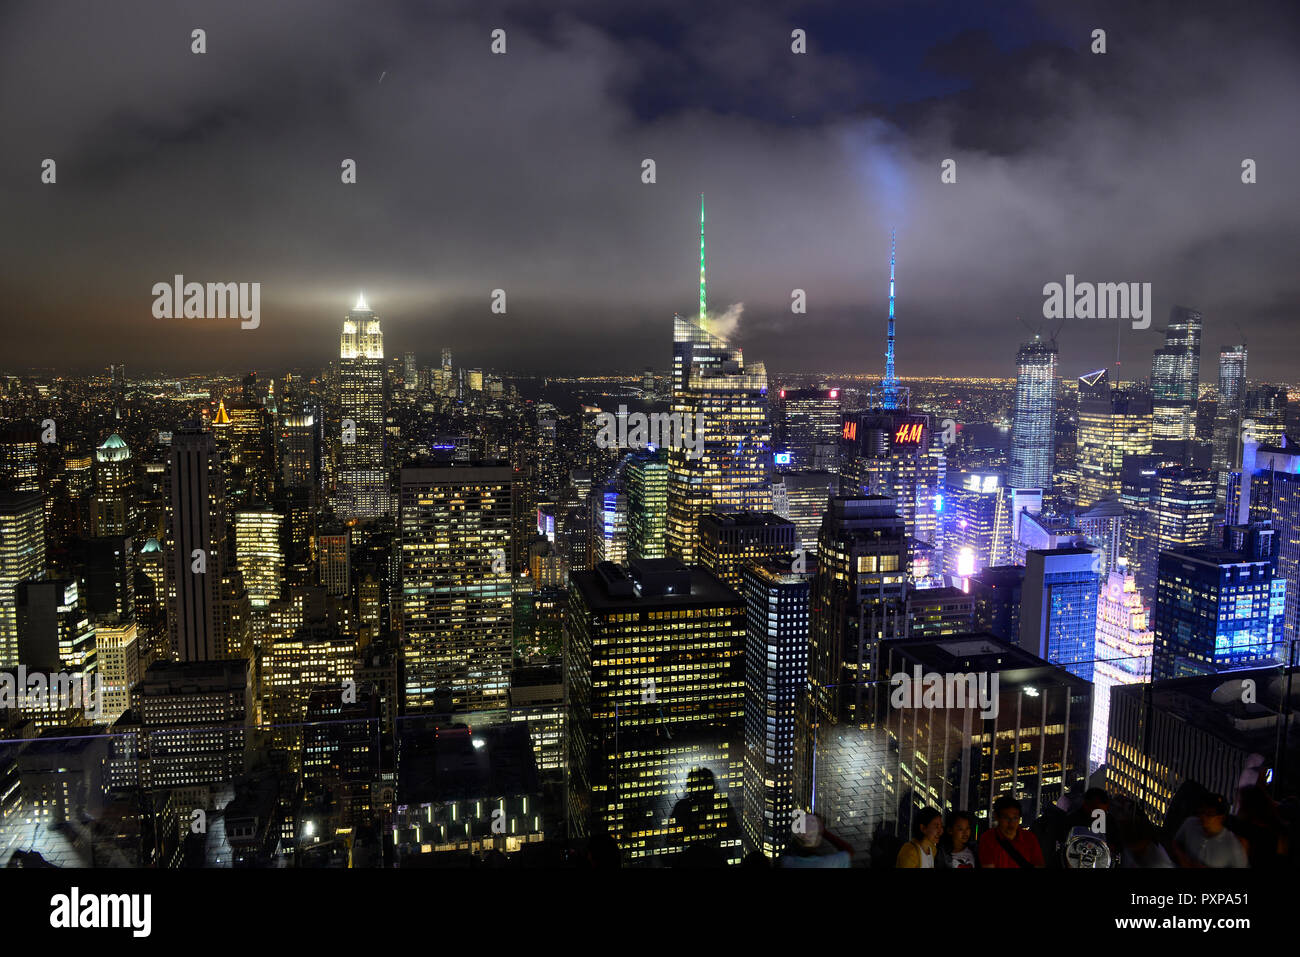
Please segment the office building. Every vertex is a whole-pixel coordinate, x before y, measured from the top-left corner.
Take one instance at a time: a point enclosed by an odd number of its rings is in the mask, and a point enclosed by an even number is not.
[[[1149,614],[1134,578],[1122,563],[1109,571],[1098,599],[1093,686],[1093,713],[1090,752],[1090,771],[1106,762],[1111,690],[1117,686],[1150,681],[1154,636],[1149,626]]]
[[[880,641],[905,635],[906,627],[907,566],[909,554],[907,534],[890,498],[878,497],[836,497],[830,501],[819,540],[816,577],[813,588],[812,634],[810,652],[810,686],[817,722],[869,725],[873,719],[870,708],[871,690],[877,675],[877,657]]]
[[[1212,468],[1216,475],[1216,496],[1219,505],[1223,505],[1228,474],[1241,466],[1241,430],[1247,381],[1247,347],[1242,344],[1221,349],[1219,359],[1218,396],[1213,436],[1213,451]]]
[[[668,493],[668,466],[666,449],[653,452],[633,453],[625,471],[627,496],[628,552],[630,558],[663,558],[666,554],[667,509]]]
[[[472,711],[506,706],[512,649],[513,611],[510,570],[512,509],[515,473],[508,464],[482,462],[466,465],[456,463],[415,465],[402,468],[399,518],[402,645],[406,676],[406,704],[407,710]]]
[[[382,331],[378,317],[369,308],[362,296],[344,321],[340,342],[340,356],[337,374],[340,418],[342,431],[336,497],[336,514],[344,519],[381,517],[390,513],[389,477],[387,467],[385,426],[387,399]]]
[[[1091,688],[1087,681],[1020,648],[987,634],[969,634],[928,640],[887,642],[882,652],[882,719],[891,744],[884,781],[896,813],[887,814],[900,837],[909,833],[915,811],[930,805],[945,813],[960,809],[974,814],[980,832],[992,826],[992,803],[1006,793],[1021,801],[1023,821],[1032,821],[1087,779]],[[890,682],[895,675],[913,678],[917,675],[976,676],[973,694],[963,702],[945,700],[946,707],[914,706],[914,698],[892,695]],[[983,690],[989,707],[980,706],[978,676],[986,676]]]
[[[43,497],[36,492],[0,492],[0,668],[12,668],[19,665],[17,607],[17,586],[23,581],[38,577],[45,571],[46,545]]]
[[[631,864],[683,853],[696,844],[706,845],[728,862],[738,862],[743,852],[740,825],[743,747],[745,607],[739,594],[705,570],[688,568],[675,559],[635,560],[626,567],[608,563],[571,574],[570,605],[565,624],[565,673],[568,684],[568,812],[570,836],[581,838],[608,832]]]
[[[91,512],[92,534],[101,537],[131,535],[135,533],[134,501],[136,497],[132,459],[129,449],[120,436],[115,433],[108,437],[95,453],[94,479],[95,483]]]
[[[235,550],[236,564],[240,571],[252,606],[256,608],[264,608],[271,602],[280,598],[285,578],[284,517],[269,506],[257,506],[239,510],[235,514]]]
[[[1100,575],[1100,554],[1094,549],[1083,547],[1066,547],[1054,549],[1032,549],[1027,553],[1020,626],[1020,646],[1028,652],[1059,666],[1087,681],[1092,681]]]
[[[732,347],[727,341],[711,332],[705,302],[703,207],[701,203],[701,229],[700,312],[697,320],[675,315],[671,414],[694,430],[702,422],[703,433],[692,432],[693,443],[678,441],[669,446],[667,553],[689,565],[698,563],[698,518],[709,512],[746,511],[771,511],[772,438],[769,417],[766,370],[762,363],[746,363],[741,349]]]
[[[772,513],[709,513],[700,518],[699,543],[699,564],[739,591],[743,566],[750,563],[765,563],[794,553],[799,544],[796,528],[793,523]]]
[[[1158,827],[1166,827],[1172,799],[1182,785],[1189,781],[1220,795],[1236,795],[1244,771],[1262,755],[1276,755],[1278,740],[1295,735],[1300,713],[1300,683],[1290,681],[1272,668],[1238,671],[1229,676],[1214,674],[1119,686],[1112,688],[1106,762],[1105,786],[1112,795],[1130,799]],[[1262,770],[1289,781],[1295,780],[1297,765],[1294,749],[1283,752],[1283,762],[1275,767],[1270,759]],[[1244,693],[1248,682],[1253,683],[1255,694]]]
[[[782,471],[838,471],[838,450],[841,427],[841,402],[839,389],[781,389],[778,394],[777,410],[781,428],[777,464]],[[782,454],[788,456],[788,461],[781,459]]]
[[[1152,402],[1152,452],[1172,454],[1178,461],[1188,461],[1190,444],[1196,437],[1196,423],[1199,386],[1202,316],[1199,312],[1176,305],[1171,311],[1165,334],[1165,346],[1154,351],[1151,378]]]
[[[801,745],[801,716],[806,706],[810,617],[811,575],[794,571],[788,561],[746,565],[742,572],[742,591],[746,608],[746,638],[744,658],[744,762],[742,823],[747,850],[757,850],[770,859],[782,853],[799,811],[811,808],[810,766]]]
[[[1274,530],[1266,523],[1226,527],[1223,547],[1167,550],[1160,552],[1153,620],[1154,639],[1153,678],[1161,680],[1265,666],[1290,661],[1284,631],[1286,580],[1276,573],[1277,543]]]
[[[1057,382],[1057,349],[1054,341],[1043,342],[1036,335],[1034,340],[1021,345],[1017,355],[1017,382],[1014,402],[1008,483],[1013,488],[1037,488],[1051,490],[1054,455],[1054,428]]]

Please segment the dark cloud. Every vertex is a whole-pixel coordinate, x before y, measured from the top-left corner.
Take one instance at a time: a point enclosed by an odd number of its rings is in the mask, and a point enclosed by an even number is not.
[[[890,227],[899,228],[899,370],[905,374],[1009,374],[1022,323],[1041,314],[1043,283],[1065,279],[1152,282],[1158,323],[1176,302],[1206,313],[1206,352],[1247,335],[1253,378],[1289,378],[1298,287],[1294,104],[1300,97],[1295,16],[1286,5],[1117,5],[971,6],[953,3],[776,5],[649,3],[627,13],[610,4],[368,4],[290,1],[271,4],[9,3],[0,12],[0,207],[5,214],[0,291],[9,370],[36,363],[75,370],[122,358],[140,368],[318,366],[336,350],[339,321],[361,287],[383,319],[390,354],[452,347],[467,362],[541,371],[667,365],[671,312],[694,309],[698,194],[707,194],[710,306],[745,305],[739,334],[747,353],[777,369],[880,369]],[[262,327],[152,319],[150,286],[179,272],[192,279],[262,282]],[[1115,326],[1077,322],[1060,334],[1063,372],[1083,371],[1115,358]],[[1120,329],[1125,368],[1144,375],[1160,333]],[[790,54],[790,29],[807,24],[809,55]],[[490,30],[507,29],[508,55],[489,54]],[[42,158],[58,160],[58,185],[39,184]],[[1107,55],[1087,51],[1093,27],[1107,29]],[[358,185],[339,183],[343,158],[358,161]],[[809,314],[789,313],[792,289],[807,290]],[[1241,185],[1240,162],[1258,161],[1259,184]],[[208,54],[190,54],[192,28],[207,30]],[[508,291],[508,315],[489,312],[494,288]],[[957,159],[958,184],[940,183],[940,162]],[[657,184],[639,182],[644,157],[657,161]]]

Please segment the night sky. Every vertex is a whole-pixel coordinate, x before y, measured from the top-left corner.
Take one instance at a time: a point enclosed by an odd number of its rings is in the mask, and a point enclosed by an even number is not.
[[[1155,324],[1141,333],[1121,324],[1122,376],[1145,377],[1171,305],[1189,305],[1205,313],[1204,376],[1212,378],[1219,346],[1247,339],[1252,380],[1295,380],[1300,191],[1300,7],[1279,3],[669,2],[363,2],[336,0],[201,3],[7,2],[0,6],[0,306],[5,336],[0,372],[43,366],[70,373],[124,360],[131,372],[315,368],[337,354],[339,324],[361,288],[382,321],[389,356],[412,350],[428,365],[449,345],[458,364],[533,372],[636,370],[669,365],[672,313],[697,310],[698,194],[706,194],[710,311],[739,313],[738,342],[771,370],[882,371],[890,226],[898,228],[899,374],[1013,375],[1015,347],[1041,319],[1045,282],[1152,282]],[[155,320],[151,287],[179,272],[191,281],[261,282],[261,328],[241,331],[237,320]],[[1062,375],[1074,376],[1115,360],[1117,322],[1076,319],[1059,333]],[[790,313],[793,288],[807,290],[808,314]],[[1258,162],[1258,184],[1241,184],[1241,160]],[[1106,29],[1108,53],[1090,53],[1091,30]],[[808,54],[790,52],[793,28],[807,30]],[[940,163],[957,159],[957,184],[940,183]],[[491,30],[506,30],[507,54],[491,55]],[[489,311],[492,289],[506,289],[507,314]],[[57,184],[41,184],[41,161],[57,160]],[[357,184],[340,183],[343,159],[357,160]],[[641,183],[642,159],[657,161],[657,184]],[[191,54],[192,29],[206,30],[207,53]]]

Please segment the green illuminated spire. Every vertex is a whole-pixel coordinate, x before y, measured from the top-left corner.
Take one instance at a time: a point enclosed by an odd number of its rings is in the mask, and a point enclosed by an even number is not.
[[[704,207],[703,194],[701,194],[700,242],[700,326],[704,327],[706,320],[705,266],[704,221]]]

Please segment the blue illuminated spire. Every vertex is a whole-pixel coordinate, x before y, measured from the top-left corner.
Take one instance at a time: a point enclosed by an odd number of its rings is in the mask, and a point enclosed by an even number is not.
[[[896,244],[894,231],[891,230],[889,301],[888,331],[885,375],[882,385],[882,408],[890,410],[897,409],[899,400],[898,382],[895,372],[895,274]]]

